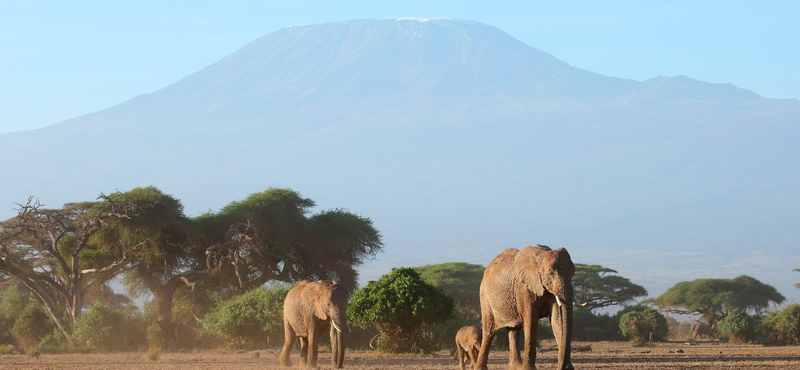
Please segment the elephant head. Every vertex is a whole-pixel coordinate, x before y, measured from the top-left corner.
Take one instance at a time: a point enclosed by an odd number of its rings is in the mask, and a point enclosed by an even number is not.
[[[567,305],[571,306],[573,299],[573,290],[571,280],[575,272],[575,267],[566,249],[552,250],[545,246],[537,245],[536,246],[523,248],[517,255],[514,262],[514,269],[521,282],[532,292],[541,298],[552,299],[554,304],[560,307]]]

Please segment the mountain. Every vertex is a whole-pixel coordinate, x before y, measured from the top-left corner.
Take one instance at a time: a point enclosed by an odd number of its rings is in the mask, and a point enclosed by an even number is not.
[[[372,219],[385,236],[386,252],[364,266],[361,278],[373,280],[393,267],[453,261],[487,264],[502,249],[539,243],[568,248],[576,262],[607,265],[658,295],[676,282],[701,277],[731,277],[747,274],[774,285],[794,302],[800,299],[792,284],[800,279],[791,269],[799,268],[800,164],[800,101],[767,99],[729,84],[710,84],[683,76],[638,81],[609,77],[578,69],[493,27],[478,22],[441,19],[391,19],[350,21],[281,29],[256,40],[231,55],[171,85],[107,109],[36,130],[0,135],[0,171],[5,174],[0,189],[0,217],[11,217],[13,206],[33,194],[49,206],[95,198],[99,193],[152,184],[182,200],[191,216],[270,187],[291,187],[317,202],[320,208],[345,207]]]

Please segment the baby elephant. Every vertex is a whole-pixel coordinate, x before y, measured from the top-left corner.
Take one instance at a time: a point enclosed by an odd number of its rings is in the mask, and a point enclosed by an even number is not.
[[[465,370],[465,366],[467,361],[467,355],[471,361],[471,368],[474,368],[480,348],[482,339],[482,331],[480,328],[473,326],[465,326],[460,328],[456,335],[456,349],[460,370]]]

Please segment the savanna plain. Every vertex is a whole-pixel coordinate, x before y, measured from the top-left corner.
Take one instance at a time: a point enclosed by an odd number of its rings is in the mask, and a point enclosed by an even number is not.
[[[671,342],[642,347],[632,347],[626,342],[581,342],[573,344],[578,351],[571,356],[576,369],[592,370],[599,369],[727,369],[731,370],[750,369],[800,369],[800,346],[771,347],[756,345],[738,345],[715,342]],[[32,357],[22,354],[5,354],[0,357],[0,369],[127,369],[284,369],[278,360],[279,348],[258,351],[228,351],[163,352],[156,359],[144,352],[133,352],[106,354],[44,354],[38,357]],[[457,361],[453,355],[444,352],[426,355],[400,355],[360,351],[347,351],[345,369],[389,369],[422,370],[458,369]],[[537,368],[541,370],[555,369],[557,365],[555,343],[551,341],[543,341],[537,357]],[[506,369],[508,351],[496,350],[491,352],[489,369]],[[321,351],[319,364],[322,369],[330,369],[330,353]],[[293,352],[292,361],[297,365],[298,354]]]

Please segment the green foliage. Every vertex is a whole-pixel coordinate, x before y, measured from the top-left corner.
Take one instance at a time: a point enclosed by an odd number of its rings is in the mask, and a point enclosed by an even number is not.
[[[355,290],[358,275],[355,269],[366,258],[374,256],[382,250],[381,236],[369,219],[340,209],[328,210],[308,217],[309,209],[315,205],[313,201],[290,189],[280,188],[271,188],[263,192],[252,194],[242,201],[231,202],[216,213],[210,212],[193,219],[201,245],[237,245],[239,265],[250,271],[263,273],[252,275],[264,278],[254,280],[257,286],[273,278],[286,282],[304,280],[336,280],[349,289]]]
[[[618,271],[598,265],[575,264],[575,274],[572,280],[574,292],[574,297],[576,304],[591,310],[593,309],[617,305],[623,305],[634,300],[639,297],[647,296],[647,292],[645,288],[639,285],[633,283],[627,278],[615,275]]]
[[[424,281],[413,268],[394,268],[391,272],[381,277],[376,281],[371,281],[364,287],[355,292],[348,307],[348,317],[353,325],[364,328],[375,325],[381,334],[378,344],[379,348],[391,352],[425,351],[422,335],[420,329],[423,324],[432,324],[453,318],[455,306],[453,299],[442,290]]]
[[[743,310],[739,309],[730,313],[718,326],[719,331],[728,337],[731,342],[738,343],[747,343],[755,340],[758,334],[760,326],[760,322],[759,318],[750,315]]]
[[[738,309],[751,312],[760,313],[769,307],[770,301],[780,305],[785,299],[775,288],[746,275],[742,275],[733,279],[698,279],[691,281],[678,283],[656,299],[657,305],[669,312],[684,314],[697,314],[702,316],[710,325],[722,320],[732,311]]]
[[[82,315],[76,324],[75,336],[78,342],[92,348],[107,352],[131,349],[136,349],[144,344],[146,332],[143,319],[131,311],[119,308],[112,308],[106,305],[98,303],[90,307],[88,311]]]
[[[574,309],[573,314],[573,340],[580,341],[602,341],[621,340],[622,338],[619,332],[619,316],[612,316],[605,314],[596,314],[587,309]]]
[[[768,315],[763,320],[763,325],[774,344],[787,345],[796,345],[800,344],[800,304],[792,304],[778,312]]]
[[[641,345],[650,340],[651,336],[653,341],[663,341],[667,339],[668,331],[668,324],[666,318],[660,313],[654,309],[650,308],[646,308],[643,310],[624,313],[620,318],[619,325],[620,330],[623,335],[629,338],[634,345]]]
[[[29,305],[23,311],[20,316],[16,320],[12,329],[12,333],[20,347],[26,350],[37,348],[41,340],[55,329],[55,325],[48,314],[38,305]]]
[[[126,192],[118,192],[109,196],[109,200],[100,203],[95,206],[96,211],[105,207],[111,201],[119,207],[124,207],[132,215],[128,218],[114,219],[108,219],[108,226],[96,235],[94,242],[99,245],[109,248],[133,251],[136,263],[142,263],[151,268],[166,269],[177,267],[181,260],[190,250],[187,238],[190,231],[190,222],[183,213],[183,206],[180,201],[152,186],[138,187]]]
[[[242,295],[220,303],[217,307],[202,319],[202,331],[216,336],[226,341],[229,346],[237,348],[263,346],[267,335],[278,336],[283,332],[283,302],[289,289],[281,286],[269,289],[261,287],[252,290]]]
[[[480,265],[470,264],[463,262],[454,262],[450,263],[433,264],[414,268],[422,279],[429,283],[442,289],[455,300],[458,308],[463,316],[468,319],[478,319],[480,316],[480,301],[479,294],[481,281],[483,277],[484,267]]]
[[[18,284],[14,283],[10,283],[0,288],[0,343],[14,343],[15,339],[12,333],[12,329],[16,320],[20,317],[25,309],[31,305],[39,306],[40,304],[33,299],[31,295]]]

